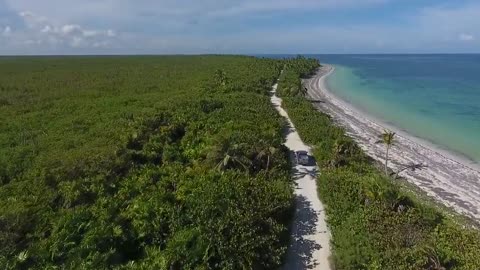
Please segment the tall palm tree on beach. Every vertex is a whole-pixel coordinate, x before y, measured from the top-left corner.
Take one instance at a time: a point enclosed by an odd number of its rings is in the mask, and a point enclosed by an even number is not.
[[[386,148],[385,159],[385,166],[384,164],[385,175],[388,176],[388,170],[389,152],[390,148],[394,145],[395,141],[395,136],[396,134],[397,133],[386,130],[384,130],[384,133],[379,136],[381,138],[375,143],[380,143],[384,144]]]

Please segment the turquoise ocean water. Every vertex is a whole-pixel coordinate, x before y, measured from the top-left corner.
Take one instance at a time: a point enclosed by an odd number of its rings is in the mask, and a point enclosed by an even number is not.
[[[371,115],[399,128],[414,136],[419,137],[437,145],[444,149],[463,155],[478,163],[480,162],[480,55],[315,55],[321,62],[332,64],[336,67],[336,71],[326,80],[330,90],[338,96]]]

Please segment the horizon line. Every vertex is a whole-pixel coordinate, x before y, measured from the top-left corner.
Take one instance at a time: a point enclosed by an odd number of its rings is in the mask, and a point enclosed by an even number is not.
[[[312,55],[480,55],[480,52],[468,53],[463,53],[452,52],[448,53],[239,53],[177,53],[167,54],[144,53],[138,54],[134,53],[128,54],[12,54],[8,54],[4,55],[0,54],[0,57],[49,57],[88,56],[278,56],[287,55],[292,56],[299,55],[303,55],[307,56]]]

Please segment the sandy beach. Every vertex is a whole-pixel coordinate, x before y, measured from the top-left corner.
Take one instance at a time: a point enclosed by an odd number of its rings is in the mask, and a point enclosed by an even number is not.
[[[386,129],[396,132],[396,144],[391,150],[389,167],[395,171],[407,164],[414,163],[424,163],[427,167],[419,171],[405,171],[399,174],[408,181],[421,189],[429,196],[460,213],[480,223],[480,169],[478,165],[467,159],[436,146],[426,141],[411,135],[399,129],[369,115],[333,94],[328,88],[325,82],[326,77],[335,71],[333,66],[325,65],[311,78],[303,81],[308,90],[309,96],[314,100],[319,101],[313,103],[318,109],[330,115],[336,123],[344,128],[349,136],[355,139],[364,151],[373,158],[382,162],[384,161],[385,151],[384,145],[375,143],[382,132]]]

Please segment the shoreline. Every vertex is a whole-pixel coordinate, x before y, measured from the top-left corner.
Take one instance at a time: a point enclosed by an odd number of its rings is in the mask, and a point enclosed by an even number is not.
[[[396,144],[391,151],[389,167],[395,171],[402,165],[414,162],[425,164],[429,167],[414,172],[404,171],[398,175],[418,187],[436,200],[464,215],[474,219],[478,222],[480,218],[480,166],[473,160],[452,152],[422,138],[417,137],[374,116],[356,107],[351,103],[335,95],[328,87],[325,80],[336,69],[330,65],[323,65],[313,77],[303,81],[308,87],[310,98],[322,100],[322,102],[313,104],[316,108],[330,115],[336,123],[345,128],[347,135],[353,138],[366,153],[376,160],[384,162],[384,146],[375,144],[377,137],[386,129],[396,132]]]
[[[421,147],[427,150],[435,152],[440,155],[455,162],[459,165],[475,171],[480,174],[480,164],[472,158],[464,154],[421,137],[411,134],[406,130],[398,127],[384,119],[375,116],[365,110],[361,109],[350,101],[346,100],[333,92],[328,86],[326,82],[327,77],[335,72],[335,67],[332,65],[326,64],[323,66],[330,68],[330,71],[320,79],[321,87],[330,97],[349,109],[354,112],[358,113],[358,117],[363,117],[366,121],[370,121],[383,128],[396,133],[396,138],[401,137],[414,143],[419,147]]]

